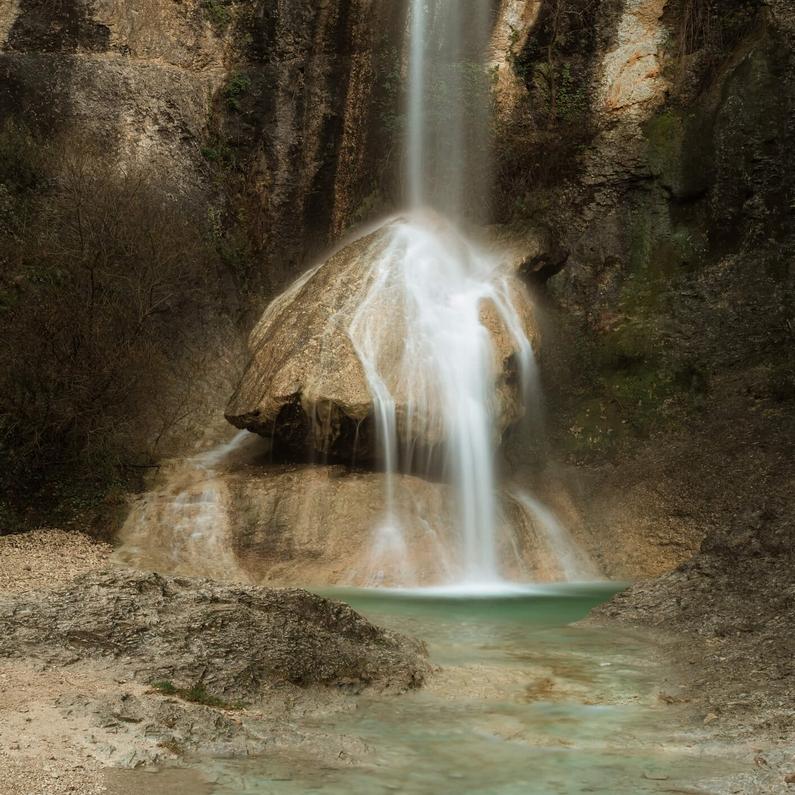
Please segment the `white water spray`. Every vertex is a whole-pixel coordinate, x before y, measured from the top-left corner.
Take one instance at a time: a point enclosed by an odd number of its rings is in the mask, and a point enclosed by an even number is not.
[[[525,332],[517,300],[526,300],[507,277],[499,259],[464,239],[454,227],[438,217],[426,216],[391,224],[389,244],[372,263],[373,272],[367,294],[357,308],[349,333],[367,378],[374,405],[375,422],[386,476],[386,516],[374,545],[398,551],[403,545],[394,504],[394,480],[400,467],[425,475],[444,477],[454,485],[462,534],[457,576],[473,582],[499,580],[496,531],[497,523],[494,456],[498,441],[495,414],[500,409],[496,383],[499,370],[492,334],[503,334],[516,359],[523,383],[533,376],[532,349]],[[397,348],[394,331],[386,319],[398,306],[403,318],[403,335]]]
[[[514,489],[512,495],[525,512],[544,543],[550,556],[559,570],[560,579],[567,581],[592,581],[600,579],[598,568],[590,557],[576,542],[568,529],[548,506],[525,491]]]
[[[485,64],[491,14],[489,0],[472,0],[464,9],[458,0],[412,0],[410,8],[408,114],[405,156],[409,219],[392,225],[389,242],[374,264],[369,290],[357,310],[348,332],[363,366],[373,400],[376,429],[386,478],[384,523],[377,531],[373,550],[397,555],[406,546],[394,501],[394,480],[400,469],[448,480],[455,488],[460,536],[455,579],[472,583],[493,583],[501,580],[498,556],[495,454],[498,443],[498,377],[504,364],[496,360],[494,334],[508,336],[525,395],[533,391],[535,376],[533,352],[525,327],[528,297],[520,292],[496,257],[467,239],[455,224],[482,216],[487,205],[489,102]],[[386,301],[399,305],[405,319],[405,336],[397,348],[383,308]]]
[[[243,578],[234,555],[230,536],[227,491],[222,475],[225,462],[248,444],[258,441],[258,437],[246,431],[240,431],[232,438],[199,455],[165,465],[166,471],[160,475],[162,486],[143,496],[136,502],[120,533],[122,545],[117,556],[125,563],[158,571],[192,575],[198,574],[223,580]]]

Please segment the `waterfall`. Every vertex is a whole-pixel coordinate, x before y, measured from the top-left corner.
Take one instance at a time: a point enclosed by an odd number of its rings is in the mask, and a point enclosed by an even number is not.
[[[548,509],[528,494],[509,499],[501,487],[497,455],[504,433],[526,419],[527,439],[542,425],[538,374],[533,346],[538,334],[531,300],[517,273],[516,258],[477,236],[489,219],[491,102],[487,55],[492,9],[490,0],[410,0],[405,149],[405,206],[403,211],[356,235],[271,302],[249,340],[252,357],[226,412],[231,423],[270,438],[296,466],[294,481],[314,490],[318,481],[303,475],[317,464],[317,455],[339,467],[343,461],[383,471],[383,479],[370,471],[374,497],[353,466],[346,469],[349,488],[322,493],[358,495],[367,520],[357,523],[342,505],[331,537],[345,537],[346,565],[333,572],[335,584],[453,586],[464,590],[504,588],[507,579],[582,576],[592,568]],[[242,460],[248,437],[244,433],[210,451],[163,468],[160,488],[138,501],[123,531],[123,560],[166,570],[241,577],[234,542],[236,534],[289,536],[290,518],[253,528],[258,519],[230,513],[237,458]],[[322,557],[325,548],[304,538],[304,548],[278,544],[280,555],[304,561]],[[285,512],[310,504],[311,494],[304,499],[285,499]],[[553,565],[525,566],[532,556],[553,560]],[[333,529],[316,522],[317,535]]]
[[[484,323],[485,308],[489,308],[500,331],[511,338],[511,346],[517,353],[521,381],[527,382],[534,373],[532,351],[515,304],[517,298],[496,257],[464,238],[455,226],[441,218],[427,215],[392,224],[389,246],[373,260],[369,290],[355,312],[349,334],[365,372],[374,405],[374,415],[386,477],[386,505],[384,525],[377,532],[376,547],[397,552],[400,547],[400,519],[394,511],[394,480],[400,468],[430,476],[438,474],[450,480],[456,490],[461,538],[459,576],[471,581],[494,581],[500,578],[496,552],[497,507],[494,457],[498,436],[495,426],[495,356],[491,331]],[[385,305],[398,303],[405,322],[400,350],[396,350],[393,330],[387,321]],[[403,403],[402,416],[397,417],[396,404]],[[406,397],[397,402],[396,392]],[[439,440],[429,446],[427,439]]]
[[[122,544],[116,558],[124,564],[181,574],[206,576],[224,580],[244,578],[233,553],[229,527],[226,487],[222,475],[225,461],[258,438],[246,431],[240,431],[229,440],[193,457],[166,463],[160,478],[160,486],[139,498],[135,503],[119,535]]]
[[[412,0],[410,5],[406,151],[407,218],[393,225],[390,243],[374,264],[369,289],[348,330],[370,386],[383,468],[386,474],[384,523],[377,530],[373,548],[397,555],[405,545],[394,505],[394,480],[400,469],[443,477],[455,487],[460,538],[457,579],[472,583],[493,583],[501,580],[497,549],[498,508],[496,492],[495,453],[499,440],[495,420],[496,373],[493,334],[484,317],[490,310],[513,343],[524,393],[535,392],[535,362],[517,303],[530,300],[512,289],[499,259],[464,236],[463,224],[485,220],[488,204],[490,100],[486,59],[492,4],[486,0],[473,0],[465,6],[457,0]],[[406,328],[401,350],[395,350],[392,331],[385,328],[383,305],[387,298],[401,303]],[[395,393],[406,395],[404,416],[397,417]],[[438,446],[417,443],[430,437],[440,439]]]
[[[490,77],[485,66],[492,19],[492,4],[487,0],[411,0],[410,15],[409,77],[407,110],[408,122],[405,156],[409,206],[413,208],[430,207],[454,220],[471,219],[482,221],[487,217],[491,170],[490,141],[491,104]]]

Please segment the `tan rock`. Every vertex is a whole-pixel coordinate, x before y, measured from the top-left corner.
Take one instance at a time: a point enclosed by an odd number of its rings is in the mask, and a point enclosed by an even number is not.
[[[117,560],[127,565],[163,573],[212,577],[218,580],[277,585],[350,586],[385,585],[437,585],[460,579],[463,566],[461,541],[453,489],[448,485],[409,475],[396,475],[392,481],[394,520],[389,524],[386,515],[387,482],[383,473],[353,471],[341,465],[272,466],[261,463],[255,446],[245,462],[215,470],[180,461],[165,476],[163,485],[140,497],[121,533]],[[498,567],[505,577],[521,582],[558,580],[566,573],[561,567],[561,557],[545,531],[517,499],[506,494],[500,497],[500,519],[496,530]]]
[[[288,467],[275,471],[257,469],[225,477],[229,495],[233,545],[240,565],[250,580],[262,584],[364,585],[432,585],[454,581],[460,576],[462,561],[456,557],[461,547],[453,490],[449,486],[408,475],[396,476],[394,483],[394,505],[401,531],[400,537],[385,529],[385,476],[381,473],[352,472],[341,466],[322,467]],[[502,498],[502,519],[497,535],[497,559],[504,576],[521,581],[546,581],[560,578],[558,565],[543,536],[517,503],[506,496]]]
[[[19,0],[10,0],[10,2],[3,3],[0,7],[0,49],[4,46],[9,33],[17,18],[20,8],[20,4]]]
[[[396,219],[342,247],[323,263],[307,273],[269,306],[250,336],[251,361],[225,412],[231,424],[275,439],[290,450],[305,453],[308,449],[348,457],[370,458],[374,455],[373,402],[366,375],[352,340],[352,327],[362,302],[369,300],[368,317],[377,317],[377,329],[365,328],[357,335],[368,339],[378,335],[378,370],[395,402],[399,438],[430,447],[444,441],[440,422],[444,409],[434,391],[434,373],[421,365],[411,375],[415,395],[418,381],[429,408],[425,417],[409,416],[412,399],[402,355],[409,329],[404,308],[404,290],[399,279],[390,279],[378,293],[368,293],[377,276],[374,264],[389,256]],[[496,307],[484,301],[481,320],[490,333],[495,357],[496,429],[500,433],[522,416],[516,361],[518,346]],[[537,338],[531,306],[518,277],[510,269],[516,258],[512,255],[506,258],[505,275],[514,304],[519,308],[520,320],[529,339]],[[461,242],[451,235],[451,246]]]
[[[599,91],[600,109],[603,113],[626,115],[644,114],[664,100],[667,87],[667,82],[661,73],[661,57],[666,34],[662,21],[666,0],[627,0],[618,28],[615,46],[604,56]]]
[[[500,0],[496,16],[490,44],[491,51],[489,65],[495,76],[494,91],[496,102],[496,111],[499,116],[508,117],[513,113],[527,92],[524,82],[516,73],[513,66],[513,59],[519,56],[527,43],[528,37],[538,17],[542,4],[539,0]]]

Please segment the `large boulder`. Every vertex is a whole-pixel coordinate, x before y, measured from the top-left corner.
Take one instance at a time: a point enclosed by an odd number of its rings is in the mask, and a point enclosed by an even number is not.
[[[302,277],[269,306],[250,336],[251,360],[225,412],[232,425],[273,438],[279,448],[304,456],[311,450],[345,459],[371,460],[376,455],[374,422],[373,370],[394,402],[396,429],[400,441],[431,448],[444,441],[445,404],[439,389],[438,363],[431,350],[433,335],[423,330],[416,304],[416,260],[413,234],[432,242],[417,244],[429,268],[443,274],[449,268],[453,278],[460,278],[460,262],[473,263],[484,297],[478,306],[480,323],[490,339],[493,362],[492,414],[497,435],[523,416],[518,360],[524,349],[516,333],[535,344],[537,334],[530,302],[510,256],[500,259],[491,254],[483,276],[483,254],[441,218],[434,217],[421,223],[398,218],[351,242]],[[488,280],[493,279],[495,298],[489,297]],[[436,281],[444,289],[444,278],[435,274]]]

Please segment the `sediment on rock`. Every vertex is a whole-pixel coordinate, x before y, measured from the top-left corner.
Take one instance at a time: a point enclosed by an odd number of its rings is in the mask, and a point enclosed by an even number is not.
[[[795,570],[795,527],[791,505],[771,503],[737,516],[729,525],[708,535],[696,556],[668,574],[652,580],[640,582],[593,611],[588,621],[598,623],[616,622],[654,631],[674,647],[676,657],[688,671],[686,678],[695,707],[711,721],[719,721],[727,727],[739,726],[742,732],[791,732],[795,726],[791,697],[795,683],[795,582],[791,573]]]
[[[354,693],[369,687],[396,692],[419,687],[430,669],[422,644],[376,627],[347,606],[298,589],[278,591],[255,587],[221,585],[208,580],[168,577],[125,570],[108,570],[82,575],[63,589],[0,601],[0,657],[32,657],[56,666],[94,659],[120,665],[142,683],[168,682],[178,689],[197,688],[227,700],[258,701],[271,686],[340,688]]]

